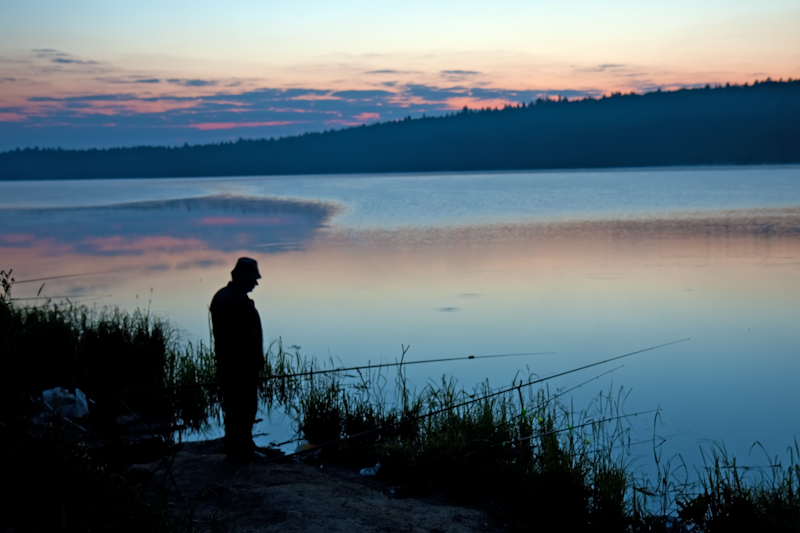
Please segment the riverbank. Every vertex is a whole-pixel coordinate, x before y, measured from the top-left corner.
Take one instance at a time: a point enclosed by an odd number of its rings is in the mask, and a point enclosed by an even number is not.
[[[262,464],[239,465],[229,462],[221,452],[219,440],[206,442],[187,443],[177,455],[171,469],[176,484],[166,481],[167,499],[176,519],[189,530],[209,531],[283,533],[314,531],[341,532],[377,532],[452,533],[468,531],[502,532],[507,530],[503,522],[484,511],[462,506],[442,496],[418,497],[404,497],[400,488],[389,483],[360,475],[356,469],[330,463],[317,458],[302,459],[295,457]]]

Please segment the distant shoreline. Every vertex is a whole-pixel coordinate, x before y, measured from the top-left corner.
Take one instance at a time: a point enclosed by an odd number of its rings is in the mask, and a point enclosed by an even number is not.
[[[86,179],[311,175],[556,170],[800,164],[800,81],[775,82],[767,81],[749,85],[631,94],[573,101],[540,99],[531,103],[497,109],[471,110],[467,108],[444,116],[395,121],[276,139],[244,140],[227,143],[170,147],[144,146],[125,148],[75,150],[28,148],[0,153],[0,180]]]
[[[484,170],[448,171],[373,172],[347,173],[343,172],[312,174],[283,174],[208,176],[161,176],[139,177],[83,178],[8,178],[0,177],[0,183],[9,182],[44,182],[85,181],[161,180],[232,179],[262,178],[267,179],[320,179],[342,177],[393,177],[465,175],[534,173],[539,174],[561,173],[565,174],[591,172],[596,173],[652,172],[741,170],[760,168],[767,170],[800,168],[800,161],[791,163],[712,164],[702,165],[679,165],[604,167],[546,168]]]

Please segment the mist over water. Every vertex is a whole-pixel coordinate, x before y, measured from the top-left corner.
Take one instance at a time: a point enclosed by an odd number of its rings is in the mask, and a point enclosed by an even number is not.
[[[0,264],[21,281],[68,274],[99,273],[45,281],[40,294],[127,308],[150,306],[178,323],[185,340],[208,340],[207,306],[215,291],[224,285],[238,256],[257,258],[263,278],[252,295],[260,312],[266,339],[300,346],[301,353],[349,365],[399,359],[402,344],[411,346],[406,359],[546,351],[553,355],[411,366],[407,373],[418,388],[447,374],[469,387],[487,378],[495,388],[509,383],[516,373],[547,375],[636,350],[688,337],[693,340],[623,360],[624,367],[575,391],[575,409],[583,409],[600,390],[632,389],[626,412],[663,408],[655,433],[667,438],[662,454],[682,453],[689,463],[698,463],[697,444],[720,439],[746,463],[749,446],[759,439],[773,455],[781,453],[799,431],[794,408],[800,401],[796,380],[800,367],[800,167],[750,167],[723,169],[645,169],[612,171],[140,180],[0,183]],[[549,382],[551,389],[571,387],[611,368],[604,367]],[[653,438],[653,418],[630,420],[639,440]],[[35,298],[41,281],[15,285],[14,298]],[[652,458],[652,443],[631,450],[644,463]]]

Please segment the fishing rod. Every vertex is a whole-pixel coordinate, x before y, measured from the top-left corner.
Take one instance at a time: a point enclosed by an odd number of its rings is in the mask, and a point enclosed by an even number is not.
[[[550,402],[560,397],[589,383],[615,371],[623,367],[625,365],[622,365],[591,378],[571,388],[556,394],[550,397],[542,404],[537,407],[542,407],[546,405]],[[527,410],[522,408],[522,412],[494,427],[494,429],[498,429],[527,414]]]
[[[649,410],[626,415],[621,415],[599,420],[594,420],[578,425],[570,425],[569,427],[547,432],[509,440],[494,444],[493,447],[499,446],[503,447],[509,444],[514,444],[531,440],[537,438],[565,432],[584,427],[609,421],[613,421],[620,420],[625,418],[634,417],[655,412],[660,412],[660,408]]]
[[[495,392],[489,394],[475,399],[468,400],[452,406],[442,408],[425,414],[412,417],[396,422],[374,428],[315,446],[317,448],[342,443],[384,430],[403,423],[413,422],[427,418],[474,403],[503,394],[552,379],[617,360],[690,340],[686,338],[639,350],[586,365],[573,369],[565,371],[546,377],[533,380],[529,382]],[[290,457],[304,452],[308,450],[301,450],[281,457]]]
[[[109,298],[114,295],[109,295],[107,296],[102,296],[86,298],[71,300],[65,297],[63,298],[67,301],[63,302],[54,303],[53,305],[59,305],[64,306],[68,305],[81,304],[87,302],[97,301],[103,299]]]
[[[683,431],[679,432],[663,437],[659,435],[654,435],[654,437],[649,439],[643,439],[636,441],[626,442],[609,447],[608,450],[612,450],[622,448],[628,449],[634,446],[637,446],[642,444],[653,443],[655,448],[659,447],[670,438],[686,435],[692,433],[688,429]],[[588,453],[596,453],[595,451],[591,451]],[[658,439],[658,443],[656,443],[656,439]]]
[[[445,358],[414,361],[402,361],[395,363],[389,363],[320,370],[314,370],[288,374],[282,374],[260,377],[259,381],[268,381],[276,379],[284,379],[307,376],[312,376],[315,374],[325,374],[358,370],[381,368],[416,364],[431,363],[462,360],[475,360],[489,358],[514,357],[521,356],[544,355],[552,354],[555,352],[533,352],[529,353],[499,354]],[[169,391],[205,387],[211,387],[218,386],[218,382],[214,381],[179,385],[175,385],[163,387],[154,387],[122,391],[111,392],[110,394],[114,395],[135,394],[149,392]]]
[[[95,275],[115,273],[112,269],[107,271],[89,272],[83,273],[71,274],[54,276],[39,278],[22,280],[14,281],[14,284],[28,283],[42,281],[46,281],[56,279],[61,279],[65,278],[85,276],[90,275]]]
[[[534,352],[530,353],[498,354],[477,356],[473,355],[458,357],[434,359],[415,361],[402,361],[394,363],[389,363],[351,367],[347,368],[339,368],[317,371],[313,370],[296,373],[262,377],[261,380],[266,381],[273,379],[281,379],[331,373],[379,368],[402,366],[416,364],[431,363],[462,360],[473,360],[491,358],[514,357],[523,356],[546,355],[554,354],[554,352]]]
[[[65,299],[69,301],[69,298],[75,298],[75,294],[71,296],[43,296],[15,298],[10,298],[11,301],[25,301],[47,299],[53,300],[54,299]],[[111,297],[114,295],[109,294],[105,295],[91,295],[79,296],[74,300],[75,302],[92,300]]]
[[[577,386],[562,392],[548,399],[543,405],[546,405],[550,401],[577,388],[618,369],[623,367],[621,366],[594,377]],[[300,442],[304,440],[303,438],[295,438],[279,443],[271,443],[272,446],[278,447],[295,442]],[[526,414],[526,410],[524,408],[521,414],[515,416],[511,419],[496,426],[492,429],[497,429]],[[525,385],[520,385],[510,390],[515,390],[520,387]],[[328,443],[313,447],[317,447],[323,446],[333,443]],[[301,450],[305,452],[309,450]],[[507,390],[502,392],[508,392]]]

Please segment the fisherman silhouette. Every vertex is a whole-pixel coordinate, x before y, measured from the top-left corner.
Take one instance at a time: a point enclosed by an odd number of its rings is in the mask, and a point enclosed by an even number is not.
[[[252,427],[255,421],[258,401],[257,396],[259,370],[264,366],[263,338],[260,318],[253,301],[247,296],[258,284],[257,280],[261,278],[256,261],[242,256],[231,273],[232,281],[215,294],[210,305],[218,382],[221,390],[225,429],[225,452],[230,460],[241,462],[258,461],[265,457],[256,450],[252,437]]]

